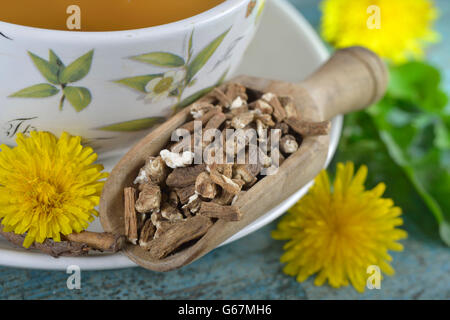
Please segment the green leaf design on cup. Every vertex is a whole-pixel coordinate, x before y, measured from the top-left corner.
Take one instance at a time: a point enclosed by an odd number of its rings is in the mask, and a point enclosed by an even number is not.
[[[113,124],[97,128],[97,130],[107,131],[120,132],[132,132],[144,130],[149,129],[163,122],[166,119],[162,117],[150,117],[128,121]]]
[[[66,67],[62,61],[53,50],[49,50],[49,57],[48,61],[31,52],[28,53],[32,61],[41,74],[50,84],[44,83],[31,86],[13,93],[8,97],[23,98],[44,98],[53,96],[60,91],[64,92],[59,101],[59,109],[62,110],[65,101],[67,100],[78,113],[89,105],[92,99],[91,93],[88,88],[81,87],[69,86],[66,84],[78,81],[87,75],[91,67],[94,51],[92,50],[77,59]],[[59,85],[60,89],[52,85]]]
[[[261,0],[260,4],[259,5],[257,11],[258,9],[255,20],[255,24],[258,24],[265,7],[266,1],[267,0]]]
[[[133,77],[125,78],[118,80],[116,80],[113,82],[124,85],[144,93],[146,92],[145,88],[148,82],[153,79],[159,77],[160,77],[164,74],[151,74],[147,75]]]
[[[62,71],[59,78],[61,83],[70,83],[75,82],[80,80],[86,76],[90,69],[93,57],[93,49],[87,53],[76,60],[66,67]]]
[[[123,85],[145,94],[149,94],[146,89],[148,83],[157,78],[161,78],[161,82],[167,80],[173,81],[169,84],[177,83],[177,86],[168,86],[167,97],[177,97],[177,102],[173,107],[174,110],[178,110],[189,105],[207,93],[224,80],[229,70],[226,70],[215,85],[200,90],[184,99],[182,99],[184,91],[187,87],[191,87],[195,82],[194,76],[203,68],[215,52],[231,29],[230,28],[214,39],[196,55],[194,57],[194,29],[190,34],[188,40],[186,58],[184,59],[175,54],[164,52],[151,52],[131,57],[130,59],[157,66],[172,68],[177,72],[184,71],[184,77],[180,82],[172,75],[174,71],[169,71],[165,73],[151,74],[129,77],[113,81],[116,83]],[[127,132],[131,132],[149,129],[165,120],[163,117],[149,117],[107,125],[95,129],[104,131]],[[160,87],[156,84],[155,88]]]
[[[222,42],[226,35],[227,35],[231,28],[230,28],[215,39],[208,45],[203,49],[200,52],[192,61],[187,68],[187,83],[189,83],[193,78],[208,61],[217,49]]]
[[[54,95],[58,93],[60,91],[54,86],[46,83],[42,83],[40,84],[34,85],[23,89],[9,96],[10,97],[31,98],[40,98],[49,97]]]
[[[32,53],[33,52],[28,52],[28,53],[32,60],[34,64],[38,69],[40,72],[50,83],[55,84],[59,84],[58,75],[58,66],[47,61]]]
[[[65,96],[69,102],[70,102],[77,112],[81,111],[88,106],[92,99],[90,91],[87,88],[81,87],[66,86],[63,91],[64,91]]]
[[[65,66],[61,59],[58,57],[54,51],[50,49],[49,52],[49,63],[54,66],[58,67],[59,71],[63,69],[64,69]]]
[[[152,53],[147,53],[131,57],[130,59],[150,64],[157,66],[166,67],[182,67],[185,63],[184,59],[178,55],[166,52],[150,52]]]
[[[227,69],[222,75],[214,86],[207,87],[193,94],[182,100],[182,101],[175,105],[174,109],[176,110],[180,110],[190,105],[196,101],[200,98],[208,93],[212,90],[217,86],[221,85],[224,82],[229,71],[229,69]]]
[[[221,44],[228,33],[232,29],[230,28],[215,38],[195,55],[194,42],[194,28],[190,34],[187,41],[187,51],[184,58],[174,53],[158,51],[146,53],[130,57],[129,59],[160,67],[170,68],[170,70],[164,73],[143,75],[128,77],[113,81],[116,83],[121,84],[145,94],[146,94],[146,100],[155,101],[168,97],[172,97],[178,99],[173,109],[178,109],[180,105],[186,105],[182,99],[185,89],[189,87],[193,87],[196,82],[195,76],[206,64]],[[192,100],[192,96],[185,99],[188,101]],[[153,80],[160,77],[159,81]],[[205,88],[202,92],[206,92]]]

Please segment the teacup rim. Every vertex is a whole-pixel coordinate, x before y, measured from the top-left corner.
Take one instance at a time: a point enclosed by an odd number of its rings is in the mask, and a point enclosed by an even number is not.
[[[58,30],[33,27],[0,21],[0,32],[4,31],[4,26],[8,30],[14,30],[15,33],[25,33],[28,35],[40,34],[44,36],[61,36],[67,39],[73,38],[80,39],[82,38],[94,40],[104,40],[107,35],[107,40],[111,40],[111,38],[135,38],[143,36],[148,36],[149,33],[158,33],[175,32],[178,30],[186,30],[187,27],[197,25],[200,23],[206,23],[226,15],[235,9],[247,0],[225,0],[225,1],[205,11],[193,16],[180,20],[160,25],[150,27],[134,29],[111,31],[78,31]]]

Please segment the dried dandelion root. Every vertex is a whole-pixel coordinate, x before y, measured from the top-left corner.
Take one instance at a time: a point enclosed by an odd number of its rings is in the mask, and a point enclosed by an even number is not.
[[[190,112],[192,119],[180,127],[194,133],[194,121],[200,121],[203,132],[199,146],[202,151],[208,151],[217,138],[205,133],[209,128],[221,134],[219,141],[223,144],[221,149],[214,149],[214,153],[229,151],[235,159],[240,152],[244,152],[246,162],[217,163],[214,159],[215,154],[206,155],[207,164],[193,164],[194,156],[194,139],[169,144],[155,157],[150,157],[142,167],[134,182],[138,186],[125,188],[125,234],[129,242],[140,246],[156,259],[161,259],[193,243],[202,237],[216,221],[221,220],[232,223],[241,219],[242,215],[238,207],[232,205],[248,190],[263,177],[262,169],[272,169],[273,157],[277,157],[280,163],[299,149],[303,138],[310,135],[327,134],[329,127],[329,122],[313,123],[302,120],[292,98],[248,89],[237,83],[231,83],[217,88],[190,106]],[[268,154],[260,152],[250,152],[250,137],[246,137],[242,144],[235,141],[228,145],[226,129],[233,129],[249,132],[254,129],[254,138],[268,145]],[[273,147],[274,139],[267,131],[278,128],[279,148]],[[257,158],[257,163],[250,163],[251,154]]]
[[[86,244],[89,248],[100,250],[102,251],[115,252],[119,251],[122,247],[124,242],[124,237],[119,235],[105,232],[102,233],[86,231],[81,232],[69,234],[64,237],[70,242]]]
[[[66,236],[62,240],[57,242],[47,238],[43,243],[33,243],[29,249],[36,249],[53,257],[66,256],[83,256],[94,250],[109,252],[117,252],[122,248],[125,242],[124,236],[110,233],[101,233],[82,231],[83,232],[70,234]],[[0,223],[0,235],[13,244],[21,247],[25,238],[25,235],[16,234],[13,232],[3,232],[3,227]]]

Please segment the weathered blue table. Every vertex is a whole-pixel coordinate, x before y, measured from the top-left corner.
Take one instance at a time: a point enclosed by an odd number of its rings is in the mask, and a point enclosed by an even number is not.
[[[282,251],[282,243],[271,239],[270,232],[277,226],[275,222],[240,240],[216,250],[202,259],[180,270],[164,274],[153,272],[140,268],[122,269],[110,271],[87,271],[81,273],[81,290],[69,290],[65,284],[68,276],[65,272],[26,270],[7,268],[0,268],[0,299],[61,299],[68,298],[91,299],[262,299],[428,299],[450,299],[450,250],[441,243],[426,237],[407,221],[405,227],[409,234],[409,238],[403,242],[405,248],[403,252],[393,253],[396,276],[385,278],[380,290],[367,290],[362,296],[350,287],[335,290],[327,286],[315,287],[311,278],[301,285],[281,272],[282,266],[278,261]],[[438,0],[437,3],[441,10],[441,18],[437,24],[437,29],[443,36],[441,43],[433,46],[429,53],[431,61],[442,68],[444,73],[446,91],[450,93],[450,38],[450,2],[446,0]],[[290,0],[316,28],[320,18],[316,0]]]

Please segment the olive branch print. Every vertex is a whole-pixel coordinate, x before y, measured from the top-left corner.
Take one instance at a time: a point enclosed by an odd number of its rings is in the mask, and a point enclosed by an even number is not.
[[[9,96],[15,98],[44,98],[53,96],[62,91],[62,95],[59,104],[59,110],[62,110],[67,99],[76,112],[80,112],[89,105],[92,99],[91,93],[88,88],[69,85],[82,79],[87,75],[91,67],[94,51],[92,50],[77,59],[67,66],[66,66],[53,50],[49,50],[49,59],[48,61],[38,56],[31,52],[28,53],[34,64],[41,74],[49,83],[42,83],[30,86],[14,93]]]
[[[169,97],[173,97],[177,101],[174,106],[175,110],[183,108],[211,90],[214,86],[203,89],[193,94],[182,100],[186,88],[191,87],[196,83],[196,76],[209,60],[223,41],[231,28],[230,28],[218,36],[207,45],[195,54],[194,49],[194,29],[191,33],[188,40],[187,51],[184,58],[176,54],[167,52],[151,52],[131,57],[128,59],[159,67],[170,69],[163,73],[159,73],[136,76],[115,80],[114,82],[128,87],[144,94],[146,102],[156,102]],[[164,118],[159,117],[155,118],[146,118],[117,123],[97,128],[97,130],[109,131],[130,132],[148,129],[162,122]],[[222,81],[226,74],[218,81]]]

